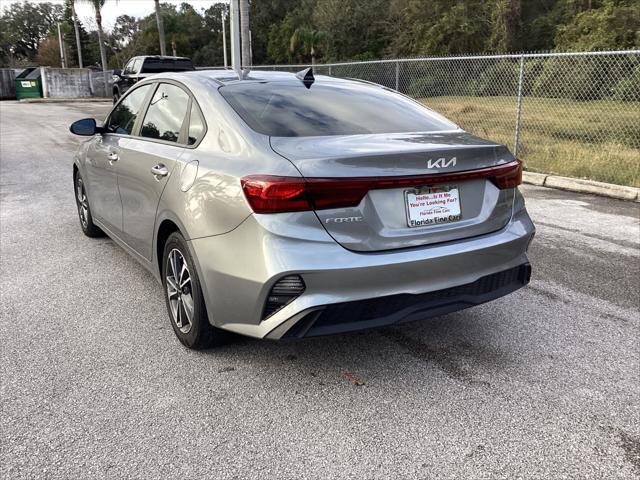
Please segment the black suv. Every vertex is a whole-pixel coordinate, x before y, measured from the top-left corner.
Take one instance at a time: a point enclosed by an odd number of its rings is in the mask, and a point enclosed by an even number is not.
[[[150,75],[163,72],[170,72],[191,71],[195,69],[191,60],[185,57],[161,56],[138,56],[130,59],[127,63],[122,71],[114,69],[113,98],[114,105],[124,93],[133,85],[138,81]]]

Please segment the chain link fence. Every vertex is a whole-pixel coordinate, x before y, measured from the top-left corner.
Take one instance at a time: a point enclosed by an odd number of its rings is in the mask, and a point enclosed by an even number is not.
[[[371,81],[399,91],[416,99],[459,124],[462,128],[475,134],[508,145],[524,162],[528,170],[640,187],[640,50],[627,51],[558,53],[441,57],[340,63],[317,65],[313,69],[320,74]],[[258,70],[297,71],[309,65],[254,66]]]

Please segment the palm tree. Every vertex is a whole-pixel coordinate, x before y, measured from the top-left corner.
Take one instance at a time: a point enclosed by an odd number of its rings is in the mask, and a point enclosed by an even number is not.
[[[294,54],[301,51],[302,55],[311,57],[312,65],[315,64],[316,57],[325,47],[327,42],[328,36],[326,32],[303,27],[295,30],[290,40],[290,52]]]
[[[157,24],[159,36],[160,48],[161,55],[164,56],[166,55],[166,51],[165,36],[163,21],[161,13],[160,8],[159,0],[154,0],[155,4],[155,8]]]
[[[75,0],[70,0],[70,4],[72,16],[73,26],[74,24],[75,35],[77,48],[78,58],[78,62],[79,68],[83,68],[83,63],[81,43],[78,21],[75,9]]]
[[[101,10],[106,2],[108,0],[80,0],[84,3],[90,4],[93,8],[95,15],[98,33],[98,39],[100,50],[101,60],[103,72],[107,72],[107,61],[106,50],[103,38],[102,19]]]

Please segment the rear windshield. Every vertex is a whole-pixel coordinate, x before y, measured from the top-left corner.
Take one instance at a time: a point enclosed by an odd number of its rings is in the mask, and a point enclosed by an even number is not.
[[[222,87],[218,90],[232,107],[253,130],[269,136],[292,137],[441,131],[456,129],[457,126],[414,101],[385,88],[354,82],[339,82],[321,83],[317,81],[308,89],[300,82],[239,83]]]
[[[157,58],[151,59],[147,58],[144,62],[141,73],[154,73],[167,72],[184,71],[195,70],[190,59],[158,59]]]

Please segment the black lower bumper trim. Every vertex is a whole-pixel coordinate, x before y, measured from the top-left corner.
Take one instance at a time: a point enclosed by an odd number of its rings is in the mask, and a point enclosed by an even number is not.
[[[442,290],[421,294],[401,294],[370,299],[329,305],[319,312],[317,310],[304,317],[286,332],[282,338],[296,338],[334,334],[401,323],[438,316],[487,302],[508,294],[528,284],[531,276],[531,267],[528,262],[517,267],[483,277],[471,283]]]

